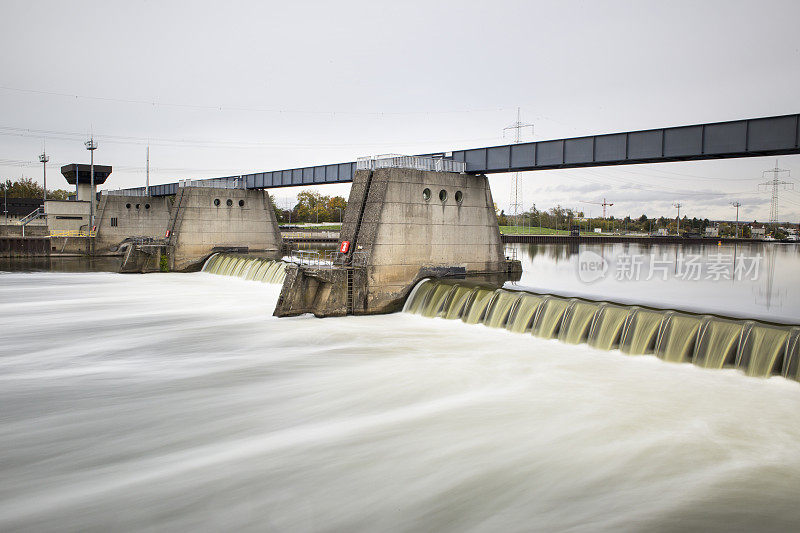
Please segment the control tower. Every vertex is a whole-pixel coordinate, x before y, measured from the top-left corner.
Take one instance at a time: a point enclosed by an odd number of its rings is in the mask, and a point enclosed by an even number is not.
[[[96,186],[104,183],[112,171],[112,167],[103,165],[94,164],[94,189],[92,191],[90,175],[90,165],[73,163],[61,167],[61,173],[69,184],[76,186],[77,201],[89,201],[93,198],[96,198]]]

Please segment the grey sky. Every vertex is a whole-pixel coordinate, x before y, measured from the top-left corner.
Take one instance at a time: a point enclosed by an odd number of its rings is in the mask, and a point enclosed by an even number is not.
[[[50,187],[68,187],[55,168],[69,162],[89,160],[82,143],[91,130],[100,144],[96,161],[115,166],[107,188],[136,186],[144,183],[145,146],[151,141],[151,183],[350,160],[366,154],[413,153],[505,143],[501,129],[515,120],[516,106],[522,107],[523,120],[535,123],[535,139],[541,139],[800,112],[800,1],[743,1],[377,2],[135,2],[39,2],[2,0],[0,31],[0,177],[18,178],[22,173],[41,181],[41,167],[35,162],[45,139],[51,159]],[[742,201],[741,219],[768,219],[769,196],[756,187],[775,159],[751,159],[524,173],[524,204],[545,208],[560,204],[600,215],[601,208],[580,201],[613,200],[612,215],[674,215],[673,202],[681,201],[687,215],[733,218],[732,200]],[[800,220],[800,185],[781,198],[781,219]],[[489,178],[498,206],[508,209],[510,175]],[[800,184],[800,156],[784,156],[778,162]],[[323,186],[325,194],[347,194],[348,185]],[[297,190],[273,190],[281,202]]]

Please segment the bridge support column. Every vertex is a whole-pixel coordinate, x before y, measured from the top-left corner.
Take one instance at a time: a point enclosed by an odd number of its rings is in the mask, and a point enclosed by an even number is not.
[[[411,288],[423,277],[490,275],[506,277],[510,272],[519,274],[519,262],[505,260],[491,193],[486,176],[399,168],[384,168],[372,171],[362,170],[355,174],[341,232],[341,241],[350,241],[350,248],[343,260],[345,265],[330,267],[349,271],[326,283],[345,283],[346,287],[329,289],[331,294],[346,294],[347,312],[354,314],[371,314],[392,312],[400,309]],[[330,316],[344,314],[338,298],[328,306],[324,305],[325,294],[310,296],[301,291],[315,290],[306,283],[295,282],[294,286],[285,285],[275,311],[276,316],[295,315],[301,307],[318,316]],[[319,277],[315,268],[300,266],[296,278]],[[298,305],[299,301],[315,301],[312,307]]]
[[[226,250],[263,254],[273,259],[279,259],[281,252],[281,237],[275,214],[266,190],[255,190],[190,187],[179,187],[172,208],[172,219],[168,228],[170,232],[168,242],[171,246],[170,268],[174,270],[192,270],[200,267],[205,259],[213,252]]]

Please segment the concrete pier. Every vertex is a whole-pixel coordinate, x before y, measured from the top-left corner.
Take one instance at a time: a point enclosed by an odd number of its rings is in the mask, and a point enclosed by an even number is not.
[[[281,250],[281,235],[268,194],[262,190],[233,189],[196,187],[180,187],[175,197],[170,222],[164,233],[169,230],[167,242],[170,247],[170,268],[174,270],[189,270],[199,267],[210,254],[216,251],[232,250],[270,255],[278,260]]]
[[[253,190],[187,186],[179,187],[176,197],[162,197],[108,194],[102,195],[96,214],[96,231],[91,238],[94,244],[92,254],[102,255],[119,253],[124,255],[123,270],[127,272],[146,272],[165,268],[160,256],[167,256],[169,270],[191,270],[199,267],[208,256],[217,251],[231,250],[263,254],[278,259],[281,251],[281,235],[268,194],[262,190]],[[87,229],[88,202],[61,202],[55,207],[47,205],[58,214],[48,213],[48,225],[58,229],[51,245],[56,252],[89,253]],[[65,215],[67,207],[73,209]]]
[[[332,265],[299,266],[287,269],[285,283],[275,311],[275,316],[287,316],[310,312],[318,316],[339,316],[345,314],[373,314],[397,311],[414,284],[424,277],[438,277],[517,273],[521,270],[519,262],[505,260],[491,193],[486,176],[399,168],[381,168],[356,171],[339,240],[348,243],[348,251],[333,258]]]
[[[105,253],[117,251],[120,245],[128,239],[164,239],[172,217],[171,209],[172,203],[168,197],[130,196],[103,195],[99,204],[96,217],[97,227],[97,233],[95,239],[95,252],[100,253]]]

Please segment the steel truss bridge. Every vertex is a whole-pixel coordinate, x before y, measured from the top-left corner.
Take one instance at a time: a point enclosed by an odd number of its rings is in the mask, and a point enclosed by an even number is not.
[[[667,162],[800,154],[800,114],[731,121],[549,140],[426,154],[420,154],[428,157],[448,159],[466,163],[466,173],[482,174]],[[351,182],[356,169],[356,161],[260,172],[203,180],[193,180],[192,184],[213,180],[217,183],[227,183],[236,188],[260,189]],[[178,182],[149,187],[152,196],[175,195],[179,186]],[[115,191],[116,194],[144,195],[145,187]]]

